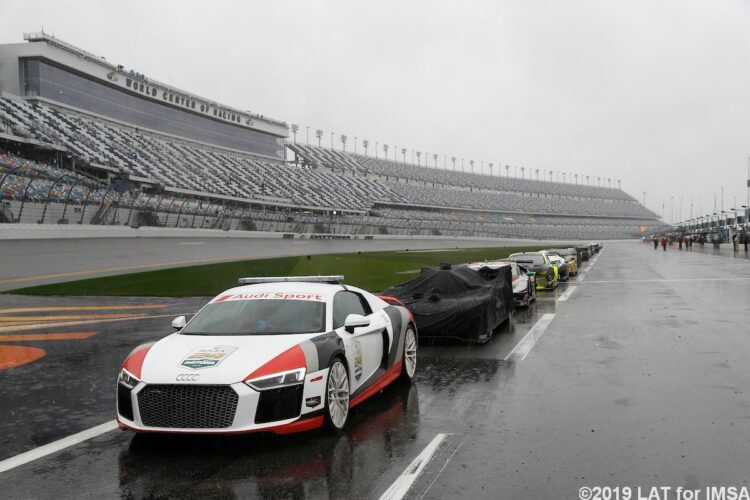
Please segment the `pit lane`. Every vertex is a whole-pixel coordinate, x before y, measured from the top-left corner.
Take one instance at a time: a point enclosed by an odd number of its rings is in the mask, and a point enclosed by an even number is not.
[[[291,498],[376,498],[389,489],[438,434],[446,435],[408,491],[408,498],[576,498],[579,486],[600,484],[699,486],[724,482],[741,485],[747,476],[750,368],[743,358],[750,345],[747,335],[750,262],[697,253],[657,252],[637,243],[610,243],[582,276],[552,292],[540,292],[535,306],[520,311],[484,346],[422,342],[415,384],[393,386],[356,409],[345,433],[338,437],[317,433],[282,437],[263,435],[222,437],[136,436],[118,431],[109,432],[0,474],[3,496],[10,498],[140,497]],[[46,351],[44,358],[0,373],[0,390],[4,403],[0,408],[1,460],[113,419],[115,377],[121,360],[135,344],[169,334],[169,317],[196,309],[202,300],[118,299],[101,300],[112,305],[165,305],[134,322],[108,317],[109,322],[33,331],[37,333],[79,332],[84,327],[97,333],[85,339],[22,342]],[[33,299],[35,307],[74,306],[92,299],[46,297]],[[29,298],[4,296],[0,308],[28,307]],[[534,332],[541,318],[554,314],[545,330]]]

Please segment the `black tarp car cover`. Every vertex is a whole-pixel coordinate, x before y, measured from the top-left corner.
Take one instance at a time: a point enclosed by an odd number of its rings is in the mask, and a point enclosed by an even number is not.
[[[464,267],[449,268],[445,266],[439,268],[423,268],[419,276],[408,282],[390,288],[382,293],[400,299],[414,316],[420,337],[457,337],[463,339],[477,341],[486,340],[495,328],[511,315],[513,308],[512,275],[510,266],[504,266],[498,269],[483,268],[477,271]]]

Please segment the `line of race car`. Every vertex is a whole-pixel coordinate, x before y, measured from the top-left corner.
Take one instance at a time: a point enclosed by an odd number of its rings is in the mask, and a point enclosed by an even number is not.
[[[578,265],[600,249],[599,243],[580,247],[513,254],[505,260],[423,269],[414,280],[392,287],[378,295],[342,283],[343,276],[241,278],[240,285],[216,296],[188,321],[183,315],[172,322],[176,332],[158,341],[138,346],[126,357],[117,380],[117,426],[141,433],[227,434],[265,431],[286,434],[324,427],[336,433],[344,429],[351,409],[398,379],[411,381],[416,373],[419,337],[450,337],[482,343],[488,341],[497,327],[509,319],[515,307],[528,306],[536,297],[537,289],[552,289],[578,272]]]

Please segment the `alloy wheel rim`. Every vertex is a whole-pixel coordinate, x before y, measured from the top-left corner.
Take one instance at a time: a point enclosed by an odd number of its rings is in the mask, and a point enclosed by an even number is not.
[[[404,358],[406,365],[406,369],[407,375],[411,378],[415,374],[417,359],[417,345],[415,335],[412,329],[408,329],[406,333]]]
[[[343,427],[347,418],[349,406],[349,390],[348,377],[345,369],[342,363],[337,361],[331,369],[328,384],[328,404],[330,417],[334,426],[339,429]]]

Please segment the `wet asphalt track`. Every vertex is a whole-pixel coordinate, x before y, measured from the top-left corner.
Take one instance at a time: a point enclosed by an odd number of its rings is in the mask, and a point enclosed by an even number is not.
[[[750,260],[706,253],[665,251],[634,243],[610,243],[584,277],[539,296],[538,304],[518,313],[485,346],[421,343],[415,384],[393,386],[356,409],[343,436],[329,436],[318,432],[286,437],[259,435],[224,437],[149,437],[114,431],[0,474],[0,497],[15,498],[378,498],[438,434],[448,434],[411,489],[406,498],[577,498],[581,486],[676,487],[747,486],[750,445]],[[142,313],[166,317],[90,324],[38,332],[97,332],[86,339],[11,342],[44,349],[47,354],[36,362],[0,372],[0,460],[112,419],[114,415],[114,379],[121,359],[138,343],[168,334],[170,317],[196,309],[202,300],[129,299],[130,305],[165,305]],[[90,298],[33,298],[34,306],[92,303]],[[28,297],[0,296],[0,308],[28,306]],[[542,335],[526,333],[546,314],[556,315]],[[121,305],[124,299],[102,299],[96,303]]]

